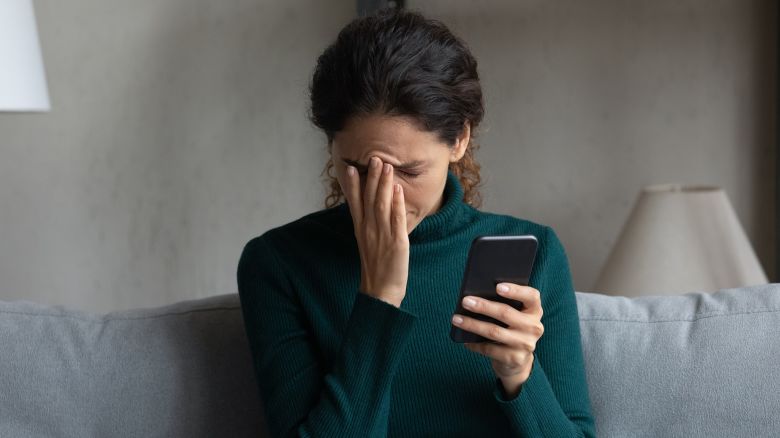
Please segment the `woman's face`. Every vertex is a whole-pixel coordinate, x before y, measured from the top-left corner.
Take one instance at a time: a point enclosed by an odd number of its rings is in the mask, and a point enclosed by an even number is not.
[[[464,154],[470,137],[470,128],[467,122],[454,146],[440,142],[435,133],[419,130],[410,118],[399,116],[372,115],[350,118],[343,130],[336,133],[331,144],[331,156],[339,182],[344,188],[346,177],[346,169],[348,165],[355,166],[360,176],[362,193],[367,175],[369,159],[373,156],[380,158],[382,162],[392,164],[394,171],[393,181],[403,187],[406,208],[407,232],[410,233],[426,216],[434,214],[440,209],[449,164],[460,160]]]

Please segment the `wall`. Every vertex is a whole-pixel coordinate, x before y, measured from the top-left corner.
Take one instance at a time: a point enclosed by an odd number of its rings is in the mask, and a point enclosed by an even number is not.
[[[590,291],[643,185],[671,182],[720,185],[725,189],[771,281],[774,277],[774,205],[776,22],[775,2],[763,0],[680,0],[504,1],[478,2],[434,0],[410,0],[406,6],[443,21],[469,44],[478,61],[488,107],[478,157],[486,169],[484,208],[523,217],[554,226],[567,250],[576,289]]]
[[[354,13],[353,2],[223,0],[51,1],[35,2],[53,108],[50,114],[0,114],[0,279],[0,300],[23,299],[95,310],[155,306],[176,301],[236,291],[235,268],[243,245],[252,236],[320,206],[322,189],[319,176],[325,156],[323,138],[305,119],[306,87],[317,56]]]
[[[0,300],[23,299],[97,311],[153,306],[235,291],[235,268],[242,246],[252,237],[321,207],[324,191],[320,175],[325,158],[324,137],[306,121],[306,88],[316,57],[354,15],[354,2],[204,0],[70,1],[37,0],[35,4],[53,107],[48,114],[0,114]],[[445,21],[470,44],[479,61],[488,106],[478,156],[485,172],[485,210],[505,212],[554,226],[568,250],[576,289],[589,290],[639,190],[643,184],[671,181],[719,184],[726,189],[765,267],[773,266],[774,90],[774,7],[770,1],[642,1],[594,0],[586,3],[560,0],[468,2],[462,1],[407,1],[408,6]]]

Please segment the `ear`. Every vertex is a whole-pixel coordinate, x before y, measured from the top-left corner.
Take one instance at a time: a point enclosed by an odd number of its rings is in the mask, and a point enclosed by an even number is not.
[[[450,151],[450,162],[453,163],[458,161],[464,156],[468,146],[471,135],[470,123],[468,120],[464,122],[464,126],[460,134],[456,140],[454,147]]]

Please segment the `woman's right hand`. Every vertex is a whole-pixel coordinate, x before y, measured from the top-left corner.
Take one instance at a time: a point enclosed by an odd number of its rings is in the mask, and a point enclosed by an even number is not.
[[[360,292],[364,293],[399,307],[405,296],[408,276],[409,254],[409,242],[407,233],[406,212],[402,186],[393,183],[394,174],[392,165],[383,162],[377,157],[370,157],[364,190],[361,194],[361,182],[357,170],[352,165],[346,168],[345,183],[341,187],[349,206],[360,256],[361,270]]]

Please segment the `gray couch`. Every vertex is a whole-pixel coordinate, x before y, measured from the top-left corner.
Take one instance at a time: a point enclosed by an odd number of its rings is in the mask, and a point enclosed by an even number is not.
[[[263,436],[264,424],[236,293],[153,308],[96,315],[22,301],[0,303],[0,437],[220,437]],[[599,437],[767,437],[780,435],[780,284],[665,297],[624,298],[577,292],[588,383]]]

